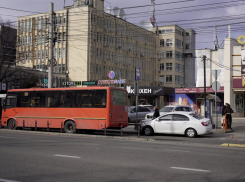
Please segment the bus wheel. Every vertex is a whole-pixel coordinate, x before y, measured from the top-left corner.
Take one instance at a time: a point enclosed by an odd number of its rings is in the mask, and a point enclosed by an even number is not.
[[[15,119],[10,119],[8,123],[8,128],[11,129],[16,130],[17,126]]]
[[[67,121],[65,124],[64,129],[66,133],[74,133],[75,131],[75,125],[73,121]]]

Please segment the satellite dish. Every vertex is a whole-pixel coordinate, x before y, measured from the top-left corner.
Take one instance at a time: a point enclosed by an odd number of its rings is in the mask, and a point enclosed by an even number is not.
[[[145,20],[144,20],[140,22],[141,27],[149,31],[152,31],[153,27],[153,26],[149,21]]]
[[[120,9],[120,13],[119,14],[120,18],[122,18],[122,20],[125,16],[125,11],[122,9]]]
[[[106,13],[110,14],[111,12],[111,8],[109,7],[108,6],[105,10]]]
[[[115,16],[119,17],[120,10],[117,6],[115,7],[114,7],[113,11]]]

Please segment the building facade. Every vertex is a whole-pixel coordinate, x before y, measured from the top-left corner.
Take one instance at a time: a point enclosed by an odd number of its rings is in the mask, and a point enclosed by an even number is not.
[[[212,83],[215,81],[214,77],[212,73],[213,70],[220,70],[217,81],[220,83],[222,92],[219,96],[222,102],[222,106],[225,103],[229,103],[235,112],[232,116],[239,117],[244,117],[245,115],[244,105],[245,99],[245,80],[244,78],[245,72],[243,72],[244,67],[243,62],[242,54],[243,46],[238,44],[237,40],[230,38],[226,38],[224,41],[224,48],[216,50],[205,49],[203,50],[196,50],[197,64],[197,87],[204,87],[204,73],[202,57],[205,54],[207,58],[206,65],[206,83],[207,87],[212,87]]]

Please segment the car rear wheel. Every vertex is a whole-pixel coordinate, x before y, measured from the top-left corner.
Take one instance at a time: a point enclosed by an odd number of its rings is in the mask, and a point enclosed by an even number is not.
[[[196,130],[192,128],[188,128],[186,131],[186,136],[190,138],[193,138],[197,136],[197,134]]]
[[[154,133],[152,128],[148,126],[147,125],[144,129],[144,134],[147,136],[152,136],[153,134]]]

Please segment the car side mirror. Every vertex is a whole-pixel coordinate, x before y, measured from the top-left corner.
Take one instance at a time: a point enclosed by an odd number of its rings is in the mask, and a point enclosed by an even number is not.
[[[159,118],[158,118],[154,121],[159,121]]]

